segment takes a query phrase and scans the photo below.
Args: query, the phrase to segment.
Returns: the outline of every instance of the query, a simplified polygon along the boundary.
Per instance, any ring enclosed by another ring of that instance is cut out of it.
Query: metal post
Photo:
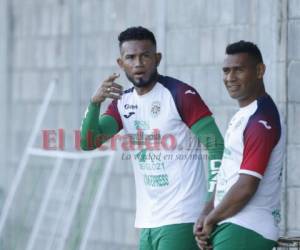
[[[63,234],[61,238],[62,238],[59,244],[55,249],[58,250],[63,250],[67,240],[67,235],[68,237],[69,233],[74,216],[75,216],[76,210],[80,200],[80,196],[84,187],[89,170],[92,163],[92,159],[88,159],[82,169],[82,173],[81,174],[80,179],[77,190],[76,189],[74,200],[71,205],[67,220],[67,221],[63,230]]]
[[[8,8],[8,4],[7,0],[0,0],[0,84],[1,88],[0,95],[0,111],[1,117],[3,122],[1,122],[0,127],[0,137],[2,142],[0,145],[0,164],[1,168],[7,167],[8,143],[8,135],[7,131],[9,122],[8,117],[7,105],[8,103],[8,90],[9,86],[8,77],[8,63],[9,65],[8,57],[9,49],[8,38],[9,34],[8,25],[9,15]],[[0,170],[5,171],[5,168]]]
[[[90,212],[88,220],[83,236],[79,250],[85,250],[86,248],[87,243],[92,227],[94,220],[95,222],[96,213],[100,203],[103,196],[109,180],[113,164],[112,163],[113,159],[114,158],[110,157],[107,164],[106,165],[103,175],[99,182],[99,184],[92,208]]]
[[[51,176],[48,183],[45,196],[44,197],[35,222],[34,225],[32,233],[31,233],[29,241],[27,245],[26,250],[31,250],[34,248],[34,244],[38,234],[38,232],[42,223],[43,218],[45,214],[47,207],[49,203],[50,199],[53,189],[61,168],[63,162],[63,158],[57,158],[53,169],[52,170]]]
[[[25,148],[25,150],[21,158],[17,171],[16,175],[14,178],[6,199],[4,205],[0,219],[0,235],[2,234],[4,226],[8,216],[9,211],[16,193],[16,191],[22,178],[27,165],[27,163],[29,159],[29,151],[31,147],[32,147],[37,136],[40,131],[39,130],[41,126],[41,124],[45,115],[52,96],[55,88],[56,82],[57,81],[52,81],[49,86],[47,90],[46,95],[43,102],[34,125],[34,127],[31,134],[28,142]]]
[[[45,246],[46,247],[45,250],[50,250],[53,245],[55,241],[55,237],[57,232],[59,228],[60,223],[64,218],[64,211],[68,197],[70,197],[74,191],[73,189],[72,191],[72,184],[75,178],[77,172],[80,168],[80,160],[74,160],[74,161],[71,168],[71,172],[69,176],[68,177],[67,182],[65,187],[65,191],[61,207],[59,209],[58,213],[58,218],[56,218],[56,221],[54,226],[50,233],[46,243]],[[50,241],[49,243],[47,242]]]

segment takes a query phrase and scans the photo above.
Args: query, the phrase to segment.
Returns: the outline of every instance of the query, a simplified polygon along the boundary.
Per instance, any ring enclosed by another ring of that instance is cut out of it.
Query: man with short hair
[[[119,38],[120,58],[117,59],[118,64],[134,87],[123,91],[121,85],[115,82],[120,75],[115,74],[111,75],[101,84],[92,97],[82,124],[81,133],[81,147],[85,150],[90,150],[101,146],[104,141],[113,136],[123,129],[128,143],[124,142],[130,151],[134,169],[136,188],[136,215],[135,226],[141,228],[140,241],[140,250],[194,250],[198,249],[193,233],[193,225],[204,205],[207,192],[204,169],[198,139],[208,149],[209,175],[209,191],[207,199],[209,200],[215,184],[215,179],[223,152],[223,139],[208,108],[194,88],[176,79],[158,74],[157,69],[161,59],[161,54],[156,51],[156,41],[152,32],[142,27],[131,27],[120,33]],[[107,97],[113,99],[106,111],[100,115],[100,106]]]
[[[227,46],[226,55],[223,66],[223,79],[228,92],[231,97],[237,100],[240,108],[230,121],[224,140],[225,147],[221,165],[217,179],[214,201],[206,205],[194,229],[199,246],[203,249],[226,250],[271,250],[276,244],[279,231],[278,224],[280,217],[280,196],[282,167],[284,151],[284,137],[279,114],[275,104],[270,96],[266,93],[263,80],[265,69],[261,53],[257,46],[250,42],[241,41]]]

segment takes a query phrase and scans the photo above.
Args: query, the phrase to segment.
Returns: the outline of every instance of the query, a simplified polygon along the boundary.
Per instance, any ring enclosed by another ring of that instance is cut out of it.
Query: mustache
[[[140,81],[135,81],[133,77],[131,76],[126,72],[125,73],[125,74],[127,78],[134,86],[139,87],[144,87],[152,83],[157,80],[158,74],[157,69],[155,69],[150,75],[147,80],[142,78],[138,80]]]

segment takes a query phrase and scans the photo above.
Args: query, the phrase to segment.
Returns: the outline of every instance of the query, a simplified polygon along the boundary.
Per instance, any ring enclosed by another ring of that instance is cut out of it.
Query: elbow
[[[81,150],[86,151],[88,151],[92,149],[90,148],[84,143],[80,143],[80,146]]]
[[[95,149],[92,136],[91,137],[91,132],[89,131],[84,130],[80,130],[80,135],[79,139],[80,145],[80,149],[84,151],[89,151]]]
[[[96,148],[90,143],[87,142],[89,141],[82,139],[80,141],[80,146],[81,150],[86,151],[94,150]]]
[[[82,150],[87,151],[93,150],[97,148],[101,147],[101,145],[106,141],[104,140],[103,139],[103,135],[93,136],[93,133],[91,132],[87,132],[89,133],[81,133],[80,136],[80,147]]]
[[[93,150],[85,145],[82,145],[81,143],[80,148],[84,151],[88,151]]]

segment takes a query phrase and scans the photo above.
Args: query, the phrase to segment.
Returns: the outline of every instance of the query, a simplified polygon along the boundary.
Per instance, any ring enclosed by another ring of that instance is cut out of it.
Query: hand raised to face
[[[115,73],[111,75],[105,80],[104,80],[96,90],[94,94],[91,99],[91,102],[94,103],[102,103],[106,98],[110,98],[116,100],[121,98],[123,88],[119,83],[118,85],[115,81],[120,75]]]

